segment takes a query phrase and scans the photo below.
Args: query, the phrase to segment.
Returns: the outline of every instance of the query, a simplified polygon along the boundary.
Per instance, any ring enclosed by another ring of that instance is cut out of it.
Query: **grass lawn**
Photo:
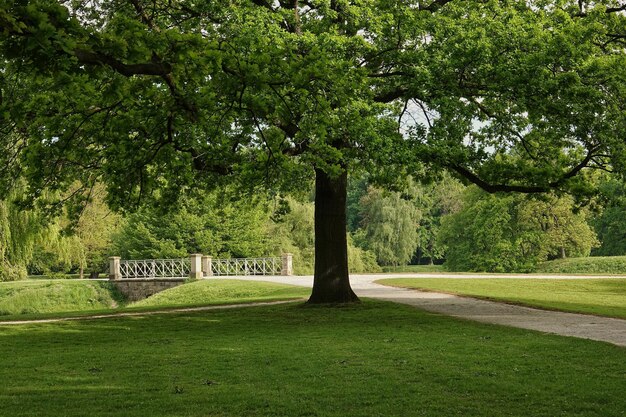
[[[626,278],[594,279],[516,279],[510,278],[472,279],[439,278],[429,279],[399,278],[378,280],[380,284],[409,288],[423,289],[509,302],[542,308],[601,315],[622,318],[626,318]]]
[[[545,262],[538,265],[535,272],[540,273],[575,274],[626,274],[626,256],[613,256],[611,257],[591,257],[575,258],[559,259]]]
[[[275,301],[309,297],[311,292],[310,288],[299,287],[291,285],[257,281],[233,280],[223,280],[215,279],[200,280],[176,287],[156,294],[143,300],[132,303],[126,306],[130,309],[139,308],[152,308],[175,307],[211,305],[241,303]]]
[[[225,304],[259,302],[295,299],[310,296],[310,289],[288,285],[262,282],[227,280],[202,280],[189,283],[158,293],[153,296],[135,303],[127,303],[108,281],[73,280],[26,280],[22,281],[0,283],[0,320],[27,319],[109,313],[131,310],[151,310],[167,308]]]
[[[388,273],[442,273],[447,272],[442,265],[405,265],[396,267],[390,266],[386,266],[382,268],[383,272]]]
[[[3,416],[21,417],[52,416],[188,417],[197,416],[364,416],[531,416],[535,417],[574,416],[622,417],[626,408],[626,349],[602,343],[457,320],[390,303],[368,301],[359,306],[343,308],[306,308],[298,304],[207,312],[0,327],[0,381],[0,409]]]
[[[0,316],[47,313],[57,313],[71,311],[82,311],[111,309],[117,307],[122,301],[121,296],[114,291],[111,285],[105,281],[71,280],[43,280],[39,279],[10,282],[0,282]]]

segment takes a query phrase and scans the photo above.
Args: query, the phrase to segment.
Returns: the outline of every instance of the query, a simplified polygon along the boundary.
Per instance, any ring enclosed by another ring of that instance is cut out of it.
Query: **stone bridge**
[[[136,301],[144,299],[159,292],[181,285],[189,281],[188,278],[134,278],[136,279],[111,280],[112,283],[121,294],[129,301]]]
[[[245,258],[217,259],[199,254],[192,254],[189,258],[175,259],[129,260],[123,260],[119,257],[109,257],[109,281],[130,301],[137,301],[148,297],[161,291],[181,285],[191,280],[204,279],[216,276],[278,275],[287,276],[293,275],[292,254],[284,254],[280,257],[268,258]]]

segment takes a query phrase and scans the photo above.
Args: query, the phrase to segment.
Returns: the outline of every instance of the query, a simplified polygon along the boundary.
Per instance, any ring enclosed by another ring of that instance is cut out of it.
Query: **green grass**
[[[213,279],[211,280],[200,280],[160,292],[146,299],[129,304],[128,308],[145,307],[169,307],[211,305],[258,302],[303,298],[310,295],[311,289],[283,284],[237,280],[225,280]]]
[[[73,311],[100,310],[114,308],[123,300],[114,290],[110,283],[103,281],[49,280],[25,280],[27,281],[4,282],[0,283],[0,316],[9,315],[55,313]]]
[[[0,355],[4,360],[0,370],[0,408],[3,416],[21,417],[54,416],[160,417],[299,416],[339,417],[350,416],[531,416],[535,417],[576,416],[618,417],[626,411],[626,349],[603,343],[457,320],[394,304],[369,301],[360,306],[345,308],[304,308],[299,304],[195,313],[0,327]]]
[[[302,298],[310,295],[310,289],[288,285],[261,282],[226,280],[201,280],[176,287],[156,294],[144,300],[128,304],[108,281],[72,280],[28,280],[22,281],[0,283],[0,320],[29,319],[112,313],[129,310],[153,310],[165,308],[257,302]]]
[[[33,275],[29,275],[28,278],[30,280],[49,280],[70,279],[81,279],[79,274],[55,273],[49,273],[51,274]],[[97,278],[104,279],[108,279],[108,274],[101,273]],[[85,273],[83,279],[89,279],[89,274]]]
[[[391,266],[383,267],[383,272],[388,273],[442,273],[446,271],[442,265],[406,265],[404,266],[393,267]]]
[[[626,274],[626,256],[616,256],[614,257],[593,257],[575,258],[561,259],[545,262],[538,265],[536,272],[541,273],[581,274]]]
[[[590,279],[518,279],[512,278],[466,279],[444,278],[425,279],[397,278],[377,281],[382,284],[410,288],[424,289],[515,303],[536,307],[622,318],[626,318],[626,278]]]

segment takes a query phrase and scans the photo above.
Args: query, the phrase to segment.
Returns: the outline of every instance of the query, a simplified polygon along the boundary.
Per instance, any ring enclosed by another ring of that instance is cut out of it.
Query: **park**
[[[626,4],[620,0],[477,0],[205,0],[0,0],[0,376],[0,416],[625,416],[626,371]]]

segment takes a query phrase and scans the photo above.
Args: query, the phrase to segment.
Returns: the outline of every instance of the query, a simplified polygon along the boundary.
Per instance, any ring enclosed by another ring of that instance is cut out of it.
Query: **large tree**
[[[275,187],[304,183],[315,176],[315,281],[310,303],[357,301],[348,280],[345,213],[347,172],[366,170],[383,183],[410,173],[417,177],[446,169],[489,191],[543,192],[552,189],[581,189],[578,179],[587,167],[621,170],[624,166],[625,5],[618,1],[516,0],[501,1],[425,0],[246,0],[214,1],[116,0],[106,1],[0,0],[0,79],[3,132],[2,158],[6,158],[6,176],[19,172],[28,178],[34,197],[47,188],[64,187],[77,177],[87,184],[101,178],[108,186],[111,203],[124,208],[147,200],[174,201],[181,192],[213,186],[222,179]]]
[[[395,266],[408,264],[416,250],[418,246],[418,227],[422,214],[415,204],[409,198],[405,198],[398,192],[387,193],[371,186],[361,200],[361,224],[362,228],[359,234],[355,235],[355,239],[364,247],[372,251],[376,256],[379,265],[391,265]]]
[[[595,233],[587,223],[588,212],[585,208],[577,207],[572,197],[567,195],[559,197],[549,194],[535,196],[488,194],[471,186],[464,192],[462,210],[443,218],[438,236],[439,243],[446,246],[446,265],[449,270],[456,271],[519,272],[533,272],[539,262],[557,258],[588,256],[592,248],[598,244]]]

